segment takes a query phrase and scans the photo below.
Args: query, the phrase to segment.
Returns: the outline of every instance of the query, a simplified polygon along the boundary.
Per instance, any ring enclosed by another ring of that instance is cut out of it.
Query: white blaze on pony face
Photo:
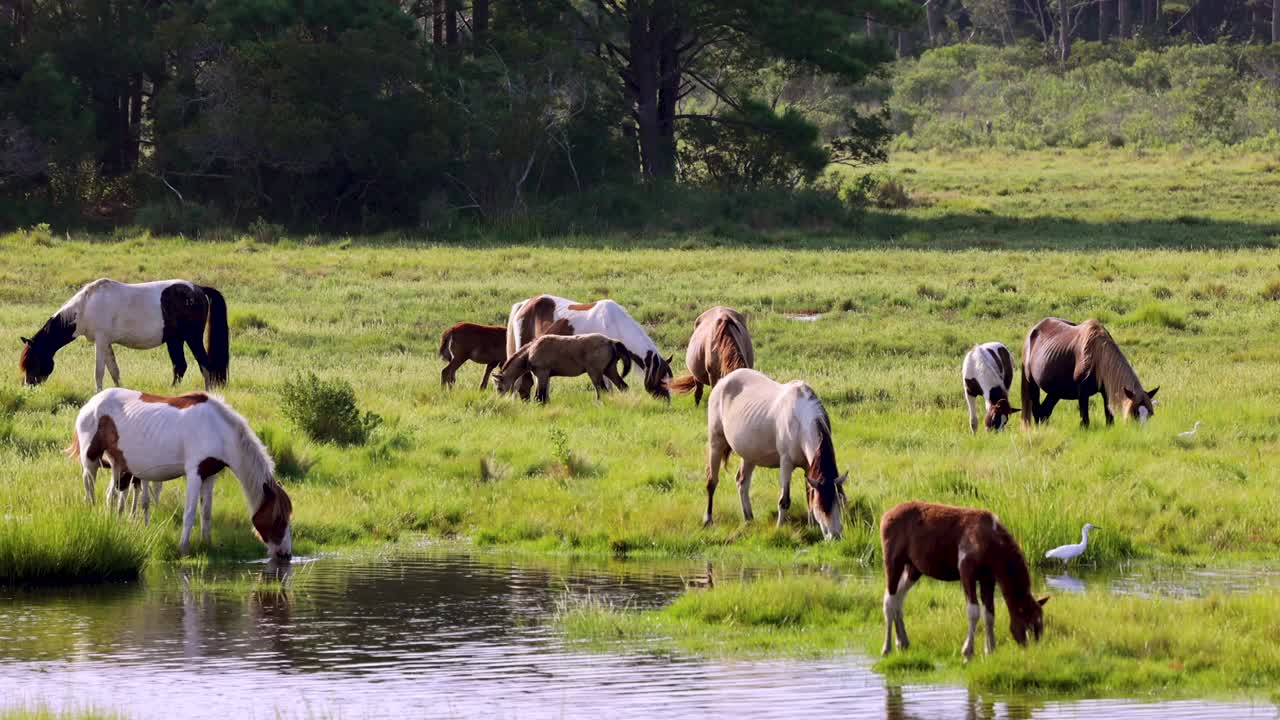
[[[1148,409],[1144,406],[1140,406],[1138,409],[1138,417],[1139,423],[1145,424],[1149,418],[1149,413]]]
[[[269,556],[281,560],[287,560],[291,558],[292,554],[291,528],[287,528],[284,533],[283,539],[279,543],[267,542]]]
[[[825,540],[839,540],[842,536],[843,492],[843,484],[847,475],[841,475],[832,483],[834,492],[829,500],[827,509],[823,507],[823,499],[824,491],[810,485],[811,491],[806,493],[812,515],[821,529]]]

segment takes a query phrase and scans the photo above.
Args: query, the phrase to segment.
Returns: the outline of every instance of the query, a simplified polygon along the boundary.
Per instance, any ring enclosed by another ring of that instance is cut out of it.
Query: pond
[[[292,591],[243,589],[243,580],[264,567],[243,565],[195,574],[185,571],[141,584],[41,590],[0,589],[0,712],[13,706],[114,711],[131,718],[217,717],[295,717],[618,718],[738,716],[791,718],[836,713],[842,717],[936,718],[1181,717],[1278,717],[1275,706],[1191,701],[1159,703],[1098,699],[1065,701],[981,695],[956,686],[890,685],[870,669],[871,659],[855,655],[824,660],[730,661],[621,649],[614,653],[583,653],[559,637],[547,621],[567,595],[586,595],[637,608],[667,603],[706,568],[700,563],[539,561],[455,550],[427,549],[361,557],[323,557],[293,568]],[[1118,592],[1202,593],[1275,587],[1280,580],[1271,573],[1218,573],[1131,568],[1118,575],[1076,574],[1075,582],[1105,584]],[[240,589],[211,590],[210,575],[241,580]],[[812,693],[814,687],[835,688],[835,695]]]

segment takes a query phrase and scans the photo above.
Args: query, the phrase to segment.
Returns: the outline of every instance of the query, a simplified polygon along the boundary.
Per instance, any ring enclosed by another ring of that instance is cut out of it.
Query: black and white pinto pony
[[[1021,409],[1011,407],[1009,396],[1014,370],[1012,356],[1005,345],[993,341],[974,346],[965,356],[962,367],[962,376],[965,392],[965,399],[968,407],[971,431],[976,433],[978,425],[975,398],[983,397],[986,407],[984,426],[991,431],[1001,431],[1011,415],[1018,413]]]
[[[32,338],[22,338],[24,345],[19,364],[27,384],[43,383],[53,373],[55,353],[78,337],[84,337],[96,346],[95,382],[98,390],[102,390],[104,369],[109,371],[116,387],[122,381],[112,345],[118,344],[135,349],[151,349],[163,344],[167,346],[173,367],[175,386],[188,369],[182,345],[187,346],[201,369],[207,390],[226,384],[229,361],[229,334],[225,299],[217,290],[184,280],[173,280],[126,284],[107,279],[98,279],[84,286],[55,313]]]
[[[599,333],[623,343],[634,360],[644,371],[644,386],[651,395],[670,400],[668,382],[672,377],[671,364],[672,356],[663,359],[658,348],[639,323],[618,303],[607,299],[583,304],[565,298],[543,294],[514,304],[510,312],[507,327],[507,355],[508,359],[523,347],[550,330],[555,333],[571,335]],[[529,386],[523,383],[517,387],[522,397],[528,397]]]
[[[149,486],[179,478],[186,478],[186,498],[179,552],[187,555],[199,504],[202,511],[201,526],[203,540],[208,543],[211,537],[212,503],[215,475],[229,467],[241,484],[256,534],[267,546],[271,559],[285,561],[291,556],[291,499],[274,476],[274,466],[268,451],[243,418],[218,398],[199,391],[175,397],[157,396],[119,387],[98,392],[79,412],[69,453],[81,462],[86,498],[92,504],[96,474],[103,465],[111,469],[112,483],[107,499],[136,483],[141,494],[145,522],[149,522],[151,495]]]

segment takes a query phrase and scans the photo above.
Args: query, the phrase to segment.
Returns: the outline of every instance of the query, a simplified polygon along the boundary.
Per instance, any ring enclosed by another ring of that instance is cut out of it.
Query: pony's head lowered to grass
[[[54,314],[32,338],[22,337],[23,347],[19,360],[19,369],[23,373],[25,384],[36,385],[43,383],[53,372],[55,365],[54,355],[58,350],[72,341],[74,337],[75,323],[63,318],[61,314]]]

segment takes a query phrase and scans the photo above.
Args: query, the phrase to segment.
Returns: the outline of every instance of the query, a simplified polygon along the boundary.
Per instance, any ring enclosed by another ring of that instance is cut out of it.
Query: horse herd
[[[551,377],[588,376],[597,392],[628,389],[625,379],[633,365],[643,372],[643,387],[658,399],[691,392],[699,405],[708,386],[705,525],[709,525],[721,467],[734,452],[743,459],[736,477],[744,518],[751,521],[750,481],[756,466],[780,470],[777,523],[783,525],[790,505],[790,478],[796,468],[804,469],[808,517],[828,540],[841,538],[845,479],[837,468],[830,419],[814,390],[802,381],[779,383],[755,369],[755,351],[744,315],[719,305],[698,315],[686,352],[687,375],[673,377],[671,362],[623,307],[610,299],[585,303],[543,294],[513,304],[505,327],[461,322],[444,331],[440,342],[441,384],[453,385],[458,368],[469,361],[486,366],[480,387],[485,389],[492,374],[497,391],[549,402]],[[53,372],[55,352],[81,335],[97,346],[96,384],[100,391],[78,413],[70,454],[81,462],[87,502],[92,503],[95,477],[101,466],[112,470],[107,502],[122,511],[130,488],[146,520],[163,481],[186,477],[186,502],[179,552],[186,554],[199,505],[204,540],[209,540],[213,479],[229,467],[241,483],[255,530],[274,558],[287,561],[291,553],[291,499],[275,478],[270,455],[242,417],[218,398],[201,392],[169,397],[119,388],[101,391],[104,367],[121,384],[112,344],[141,349],[167,345],[177,383],[186,371],[183,344],[192,351],[209,390],[226,383],[229,357],[226,303],[217,290],[180,279],[129,285],[102,278],[83,287],[25,343],[19,365],[29,384],[39,384]],[[910,501],[890,509],[880,520],[886,578],[884,654],[908,644],[901,608],[907,592],[921,576],[961,582],[968,604],[969,631],[962,652],[970,658],[979,616],[985,621],[987,651],[994,647],[994,587],[999,586],[1009,612],[1012,635],[1020,644],[1042,632],[1042,600],[1031,597],[1029,573],[1021,550],[1009,531],[989,511]],[[1020,411],[1024,427],[1047,420],[1060,399],[1078,400],[1082,424],[1088,424],[1089,397],[1101,393],[1108,425],[1116,414],[1142,422],[1151,419],[1157,387],[1147,392],[1108,331],[1094,319],[1078,324],[1047,317],[1028,331],[1022,354],[1021,409],[1012,407],[1009,396],[1015,369],[1011,353],[998,341],[975,345],[962,360],[962,379],[972,432],[977,430],[976,397],[985,400],[985,428],[999,432]]]

